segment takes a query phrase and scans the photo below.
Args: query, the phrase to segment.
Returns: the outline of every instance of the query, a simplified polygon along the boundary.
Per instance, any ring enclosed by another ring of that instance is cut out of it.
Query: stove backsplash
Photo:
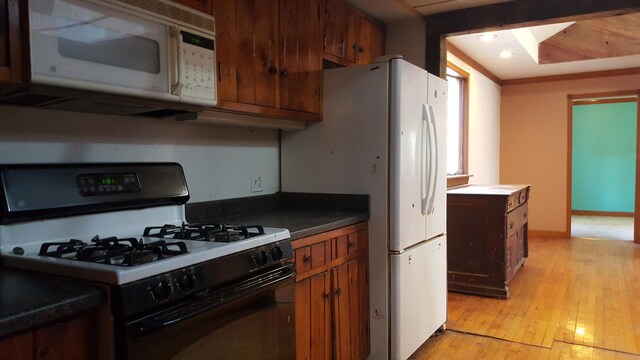
[[[82,162],[135,162],[174,161],[183,165],[191,196],[190,203],[258,195],[272,194],[278,191],[279,177],[279,141],[278,130],[256,129],[217,126],[205,124],[120,116],[99,115],[6,106],[0,106],[0,163],[59,163]],[[254,171],[260,173],[263,191],[251,193],[251,175]]]

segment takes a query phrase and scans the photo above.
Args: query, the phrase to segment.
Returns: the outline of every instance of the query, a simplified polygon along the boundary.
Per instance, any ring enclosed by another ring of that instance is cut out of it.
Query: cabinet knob
[[[339,296],[343,293],[342,292],[341,288],[338,288],[336,291],[336,295]]]
[[[354,45],[353,43],[352,48],[354,51],[358,51],[358,47],[355,43]]]
[[[363,53],[364,52],[364,48],[360,46],[358,48],[358,52]]]
[[[272,66],[268,68],[268,74],[273,75],[277,74],[278,71],[276,67],[274,66]]]
[[[511,228],[509,229],[513,229],[514,225],[514,223],[510,223],[509,227]]]
[[[312,263],[312,257],[310,256],[305,256],[303,260],[305,263],[310,264]]]
[[[526,220],[527,217],[527,213],[523,213],[525,214],[523,215]]]
[[[289,74],[288,70],[285,69],[280,72],[280,73],[282,77],[287,77]]]
[[[331,298],[331,294],[329,291],[327,294],[326,292],[323,296],[325,300],[329,300]]]
[[[347,248],[350,248],[348,249],[355,247],[355,243],[350,241],[350,242],[347,243]]]

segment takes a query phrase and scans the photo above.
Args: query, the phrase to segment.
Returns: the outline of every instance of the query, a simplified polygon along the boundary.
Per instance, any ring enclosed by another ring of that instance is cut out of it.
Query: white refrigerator
[[[447,286],[446,281],[446,104],[447,82],[403,60],[395,59],[363,66],[325,70],[323,88],[323,121],[300,131],[283,132],[281,144],[281,191],[359,194],[370,194],[369,249],[371,359],[406,359],[446,321]]]

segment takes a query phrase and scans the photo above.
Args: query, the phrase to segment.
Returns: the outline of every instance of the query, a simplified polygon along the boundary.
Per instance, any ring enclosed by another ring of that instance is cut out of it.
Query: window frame
[[[460,104],[461,108],[460,129],[462,129],[462,134],[460,134],[460,147],[459,151],[463,158],[459,162],[459,168],[461,168],[461,173],[451,174],[447,174],[449,186],[458,186],[468,183],[469,173],[468,162],[469,164],[469,115],[470,81],[470,73],[451,62],[447,60],[447,67],[459,74],[461,76],[455,76],[446,74],[447,77],[451,76],[462,80],[463,90],[460,95],[461,99]]]

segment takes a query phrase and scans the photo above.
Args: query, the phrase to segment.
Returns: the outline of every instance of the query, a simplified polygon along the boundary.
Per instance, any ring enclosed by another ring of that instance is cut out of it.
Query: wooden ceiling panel
[[[640,54],[640,13],[581,21],[577,22],[539,44],[538,64],[549,64],[592,59],[599,59],[635,55]]]

